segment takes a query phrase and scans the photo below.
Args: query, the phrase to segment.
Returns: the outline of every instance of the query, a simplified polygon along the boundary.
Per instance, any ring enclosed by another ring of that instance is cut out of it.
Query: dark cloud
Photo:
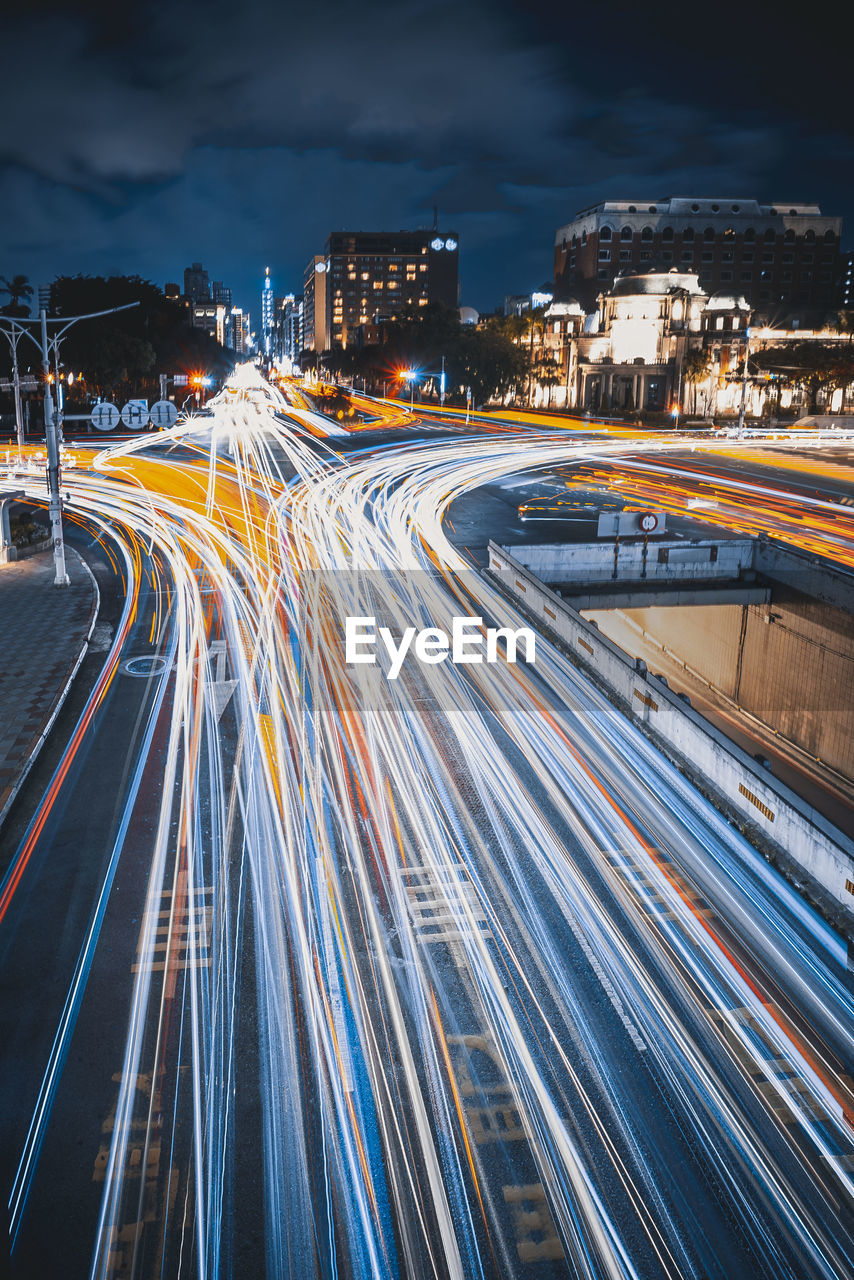
[[[142,6],[33,0],[5,23],[4,46],[33,51],[34,57],[7,59],[0,85],[0,120],[16,122],[0,139],[0,205],[6,212],[0,273],[24,271],[41,281],[59,272],[133,270],[162,282],[199,257],[252,308],[263,265],[273,266],[278,289],[300,289],[303,263],[334,227],[424,225],[435,202],[461,235],[464,300],[483,306],[542,281],[550,270],[554,229],[577,209],[604,196],[721,193],[776,199],[818,199],[832,212],[852,213],[850,116],[839,109],[848,93],[838,75],[844,42],[822,40],[830,19],[798,29],[796,78],[783,58],[782,18],[759,5],[720,22],[679,4],[601,6],[484,0],[293,4],[270,1],[151,0]]]

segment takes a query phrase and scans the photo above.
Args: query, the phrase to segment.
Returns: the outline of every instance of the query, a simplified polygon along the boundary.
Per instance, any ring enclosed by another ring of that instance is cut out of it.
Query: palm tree
[[[696,415],[697,384],[705,380],[709,373],[711,366],[710,360],[707,352],[701,349],[692,349],[686,353],[683,362],[683,376],[686,383],[690,383],[692,387],[692,414]]]
[[[851,343],[854,336],[854,311],[850,310],[841,310],[836,315],[830,327],[834,328],[839,332],[847,334],[849,343]]]
[[[22,300],[32,298],[34,290],[24,275],[19,274],[14,276],[10,280],[5,277],[0,277],[0,292],[7,294],[10,300],[0,311],[4,314],[12,317],[29,316],[30,312],[29,305],[24,306]]]
[[[562,381],[558,365],[555,361],[544,357],[534,365],[533,371],[536,382],[547,390],[547,408],[551,407],[552,388]]]

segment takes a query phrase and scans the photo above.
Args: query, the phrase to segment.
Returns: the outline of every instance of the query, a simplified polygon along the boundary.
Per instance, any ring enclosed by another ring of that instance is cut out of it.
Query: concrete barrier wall
[[[854,842],[750,757],[676,695],[659,679],[649,674],[642,662],[636,663],[499,545],[489,542],[489,567],[504,585],[526,608],[567,645],[582,666],[587,667],[628,709],[632,719],[646,726],[666,751],[718,797],[729,811],[747,822],[815,882],[837,905],[854,912]]]
[[[515,549],[517,561],[535,573],[544,582],[606,583],[612,580],[666,582],[700,578],[704,581],[733,580],[752,570],[754,563],[754,542],[750,539],[697,540],[691,541],[650,538],[645,549],[642,541],[522,546]]]

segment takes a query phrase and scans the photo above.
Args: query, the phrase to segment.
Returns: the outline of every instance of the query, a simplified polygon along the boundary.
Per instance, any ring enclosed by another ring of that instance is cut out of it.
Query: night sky
[[[650,201],[670,195],[749,197],[785,204],[811,199],[844,218],[843,245],[854,245],[854,165],[851,58],[854,41],[850,6],[815,5],[794,11],[770,4],[518,3],[502,0],[382,3],[161,0],[64,3],[28,0],[2,22],[4,54],[0,83],[0,275],[26,274],[35,285],[62,273],[137,273],[158,283],[181,281],[184,266],[198,259],[259,319],[258,287],[269,263],[277,293],[301,290],[303,267],[331,230],[429,226],[437,203],[442,227],[460,232],[462,303],[490,310],[509,292],[528,292],[551,278],[554,230],[577,210],[606,196]]]

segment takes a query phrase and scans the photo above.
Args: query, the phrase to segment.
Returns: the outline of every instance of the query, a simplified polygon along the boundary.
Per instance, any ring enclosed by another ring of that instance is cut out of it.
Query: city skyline
[[[419,229],[432,225],[433,209],[461,235],[461,302],[488,311],[507,293],[530,291],[551,277],[553,233],[577,211],[603,198],[660,200],[667,196],[719,196],[795,203],[809,199],[843,220],[843,247],[849,247],[854,195],[851,128],[844,96],[845,22],[799,28],[797,62],[792,61],[790,33],[766,5],[739,16],[737,30],[711,30],[667,3],[641,13],[620,2],[609,9],[614,24],[599,27],[594,10],[559,11],[547,3],[426,7],[414,0],[393,10],[374,3],[361,6],[356,22],[346,7],[328,3],[310,16],[254,0],[236,24],[223,6],[188,3],[117,15],[97,0],[76,4],[44,0],[5,21],[11,48],[39,48],[40,73],[36,98],[25,59],[10,68],[3,85],[8,120],[16,104],[33,102],[1,150],[0,187],[8,218],[0,268],[45,284],[57,274],[137,273],[162,285],[196,259],[232,286],[237,304],[258,312],[258,281],[269,264],[277,295],[299,291],[305,264],[334,230]]]

